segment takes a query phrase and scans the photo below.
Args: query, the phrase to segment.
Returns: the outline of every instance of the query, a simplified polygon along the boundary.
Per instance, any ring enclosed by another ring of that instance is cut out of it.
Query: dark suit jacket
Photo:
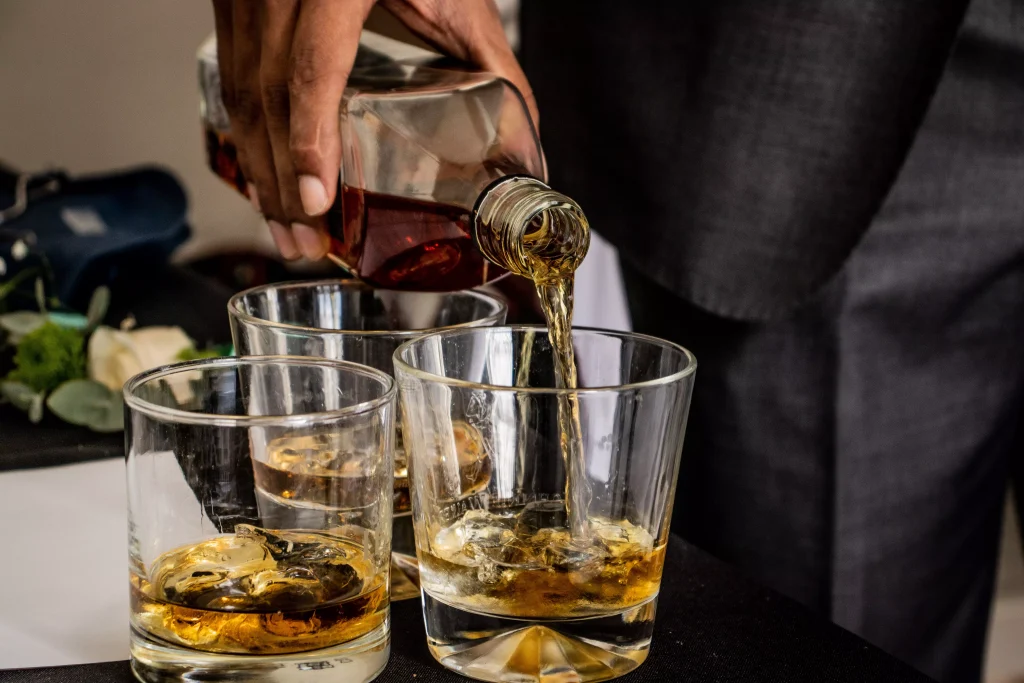
[[[523,0],[521,57],[540,104],[542,132],[553,186],[579,200],[596,230],[616,244],[623,257],[675,294],[718,315],[743,319],[768,319],[782,315],[814,293],[837,272],[871,222],[899,171],[940,77],[964,15],[967,0],[679,0],[669,2]]]

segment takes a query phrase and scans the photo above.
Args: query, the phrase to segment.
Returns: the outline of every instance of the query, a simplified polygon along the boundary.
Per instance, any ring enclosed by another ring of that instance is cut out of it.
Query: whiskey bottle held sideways
[[[493,75],[455,67],[434,54],[365,31],[338,115],[343,145],[340,181],[336,201],[324,218],[331,237],[330,258],[360,280],[378,288],[429,291],[450,291],[475,287],[511,272],[542,282],[567,277],[579,266],[589,246],[589,225],[576,203],[545,185],[546,168],[541,146],[521,94],[508,82]],[[242,193],[246,184],[240,171],[221,94],[215,40],[210,37],[198,52],[203,118],[209,165],[216,174]]]

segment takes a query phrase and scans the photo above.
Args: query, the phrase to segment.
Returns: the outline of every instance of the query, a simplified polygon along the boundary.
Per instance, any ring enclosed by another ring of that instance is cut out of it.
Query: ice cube
[[[261,578],[252,576],[254,596],[268,589],[255,586],[259,580],[269,581],[271,591],[274,583],[286,578],[292,591],[299,590],[304,581],[310,582],[307,587],[311,594],[322,600],[338,600],[357,595],[362,586],[362,582],[352,565],[357,559],[355,551],[349,547],[333,544],[323,534],[295,532],[272,532],[260,530],[271,553],[277,563],[275,570]]]
[[[459,485],[460,497],[463,498],[485,490],[490,483],[491,475],[491,462],[484,448],[483,439],[479,431],[467,423],[461,422],[455,422],[452,426],[459,468]]]
[[[152,578],[152,582],[159,594],[174,602],[200,608],[235,609],[246,609],[251,603],[241,579],[249,574],[271,568],[276,565],[267,548],[254,538],[249,538],[247,530],[245,536],[226,536],[211,542],[201,543],[167,563],[161,563]],[[246,530],[254,528],[247,525],[238,525]]]
[[[496,562],[485,561],[481,562],[477,569],[477,578],[480,583],[487,585],[491,585],[499,583],[502,578],[502,567]]]
[[[484,563],[490,563],[503,561],[507,548],[516,539],[512,529],[515,519],[512,515],[476,509],[466,512],[462,518],[450,526],[441,530],[435,537],[433,548],[438,555],[447,561],[466,566],[479,566]]]
[[[591,535],[611,557],[617,558],[627,554],[643,554],[652,550],[654,546],[654,538],[645,528],[633,524],[627,520],[611,520],[599,518],[591,518],[590,523]]]
[[[270,531],[249,525],[237,525],[235,536],[227,536],[204,542],[161,568],[151,579],[158,592],[171,601],[191,607],[235,611],[300,610],[358,595],[364,582],[354,565],[357,554],[331,535],[313,532]]]
[[[529,538],[538,532],[545,529],[568,529],[568,518],[564,501],[558,500],[550,500],[548,501],[536,501],[529,503],[522,508],[517,517],[515,530],[517,535],[524,540]]]
[[[315,565],[307,566],[282,564],[274,569],[253,573],[242,582],[247,593],[262,609],[283,610],[309,609],[328,602],[333,602],[358,595],[363,583],[352,565]]]
[[[586,578],[594,577],[601,571],[603,554],[590,540],[574,540],[569,531],[563,528],[545,528],[535,533],[531,538],[521,545],[521,558],[529,564],[533,564],[556,570],[568,572]]]

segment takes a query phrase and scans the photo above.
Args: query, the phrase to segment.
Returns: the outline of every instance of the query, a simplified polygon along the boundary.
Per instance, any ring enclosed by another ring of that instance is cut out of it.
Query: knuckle
[[[311,89],[316,90],[330,78],[335,78],[339,76],[338,70],[333,68],[331,64],[325,59],[321,51],[310,47],[305,47],[297,50],[293,56],[288,80],[289,88],[293,94],[300,95],[307,93]],[[343,78],[346,74],[340,74]]]
[[[235,89],[233,97],[234,107],[234,115],[243,127],[251,127],[256,125],[263,119],[263,105],[259,93],[250,88],[242,87]]]
[[[290,94],[287,86],[279,82],[273,81],[262,84],[261,89],[264,111],[269,120],[277,122],[287,120],[290,112]]]
[[[293,135],[289,141],[289,153],[292,158],[294,166],[298,169],[314,169],[318,168],[323,157],[323,155],[318,145],[309,141],[299,140]]]

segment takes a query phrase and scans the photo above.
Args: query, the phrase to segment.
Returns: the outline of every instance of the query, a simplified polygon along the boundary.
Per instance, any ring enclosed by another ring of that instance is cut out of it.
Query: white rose
[[[140,372],[175,362],[182,351],[193,347],[193,343],[180,327],[170,327],[154,326],[128,331],[117,330],[107,327],[98,327],[91,336],[88,347],[88,366],[90,378],[119,393],[125,382]]]

